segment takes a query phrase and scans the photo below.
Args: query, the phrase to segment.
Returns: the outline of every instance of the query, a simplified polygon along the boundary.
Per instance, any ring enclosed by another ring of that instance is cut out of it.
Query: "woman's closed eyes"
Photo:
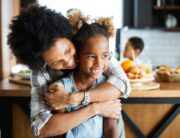
[[[51,65],[53,66],[60,65],[62,62],[62,60],[59,60],[55,62]]]
[[[70,53],[71,52],[71,48],[67,46],[67,47],[64,53],[66,55]]]
[[[62,64],[62,63],[64,59],[60,59],[62,60],[59,60],[51,64],[52,66],[56,66]],[[64,53],[65,56],[69,56],[67,55],[71,52],[71,48],[67,46],[67,47]]]

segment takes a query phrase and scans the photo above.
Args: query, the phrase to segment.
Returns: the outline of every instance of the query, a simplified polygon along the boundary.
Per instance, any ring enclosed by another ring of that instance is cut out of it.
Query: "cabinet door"
[[[134,27],[151,27],[152,25],[152,20],[153,22],[152,15],[152,4],[153,6],[152,0],[134,0]]]
[[[134,2],[134,0],[123,0],[123,8],[122,6],[123,10],[123,26],[133,27],[134,24],[133,21],[134,23],[133,18],[133,14],[134,6],[133,8]]]
[[[124,0],[123,3],[123,26],[135,27],[136,28],[152,27],[153,25],[153,9],[152,11],[153,4],[153,0]]]

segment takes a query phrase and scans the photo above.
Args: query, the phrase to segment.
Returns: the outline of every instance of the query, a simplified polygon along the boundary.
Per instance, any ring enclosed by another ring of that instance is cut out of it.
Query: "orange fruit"
[[[128,60],[123,61],[121,64],[121,66],[125,72],[128,72],[133,65],[133,61],[128,59]]]

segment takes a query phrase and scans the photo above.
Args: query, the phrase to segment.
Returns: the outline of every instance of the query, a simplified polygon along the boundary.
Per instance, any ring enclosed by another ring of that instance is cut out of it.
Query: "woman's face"
[[[65,38],[58,38],[53,44],[47,51],[43,53],[42,57],[46,63],[48,65],[52,68],[57,70],[66,69],[71,69],[75,68],[77,64],[76,61],[76,52],[75,48],[73,44],[69,39]]]
[[[79,66],[81,73],[85,73],[83,74],[87,76],[88,77],[92,77],[90,78],[96,79],[100,76],[101,76],[104,71],[107,67],[109,63],[110,52],[109,51],[109,43],[107,39],[103,36],[99,36],[101,35],[93,37],[92,37],[88,39],[83,48],[82,50],[81,48],[80,54],[78,60],[79,58]]]

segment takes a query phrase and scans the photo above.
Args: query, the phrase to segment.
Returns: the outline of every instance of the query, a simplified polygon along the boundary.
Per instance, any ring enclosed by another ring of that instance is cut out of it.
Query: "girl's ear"
[[[135,51],[135,55],[138,56],[140,53],[141,52],[139,48],[138,48],[133,51]]]

